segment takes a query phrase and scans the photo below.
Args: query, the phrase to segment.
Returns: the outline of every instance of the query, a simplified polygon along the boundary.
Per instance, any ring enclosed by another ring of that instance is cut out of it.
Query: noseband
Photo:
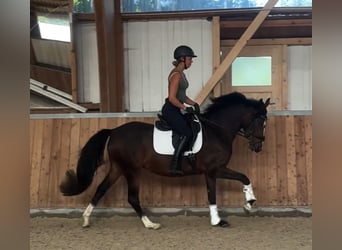
[[[250,122],[247,127],[247,128],[240,129],[238,132],[238,135],[242,136],[249,140],[251,143],[251,141],[253,138],[258,140],[258,142],[262,142],[265,140],[265,136],[258,136],[254,135],[253,126],[254,128],[255,121],[256,123],[258,119],[262,119],[264,123],[267,119],[268,118],[264,115],[256,115]]]

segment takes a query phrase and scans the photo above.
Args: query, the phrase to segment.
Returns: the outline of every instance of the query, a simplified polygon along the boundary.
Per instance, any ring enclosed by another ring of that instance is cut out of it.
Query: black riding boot
[[[182,165],[182,161],[183,157],[182,154],[185,150],[188,143],[188,139],[186,136],[182,136],[180,139],[178,146],[175,149],[173,157],[171,161],[171,168],[169,169],[169,173],[171,173],[175,175],[182,175],[185,173],[183,173],[181,165]]]

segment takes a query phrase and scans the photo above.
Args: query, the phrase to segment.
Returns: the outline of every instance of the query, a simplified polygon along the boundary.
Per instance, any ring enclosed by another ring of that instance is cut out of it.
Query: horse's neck
[[[241,128],[241,119],[242,115],[233,113],[234,112],[228,113],[230,112],[220,112],[222,113],[218,113],[214,114],[206,118],[209,120],[214,124],[215,124],[223,130],[225,131],[229,131],[230,135],[234,136],[232,137],[234,138],[237,134]]]

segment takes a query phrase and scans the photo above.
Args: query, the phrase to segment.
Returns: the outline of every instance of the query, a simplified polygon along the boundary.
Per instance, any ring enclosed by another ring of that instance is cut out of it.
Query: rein
[[[254,137],[255,138],[264,142],[265,138],[264,136],[260,137],[261,136],[256,136],[249,132],[249,128],[252,126],[256,119],[263,119],[264,121],[267,120],[267,117],[263,115],[259,115],[259,116],[254,117],[247,127],[247,130],[241,128],[237,133],[237,135],[241,136],[249,140]],[[208,119],[203,117],[202,115],[196,114],[199,120],[210,124],[219,128],[223,130],[227,130],[226,129],[217,123],[212,121]]]

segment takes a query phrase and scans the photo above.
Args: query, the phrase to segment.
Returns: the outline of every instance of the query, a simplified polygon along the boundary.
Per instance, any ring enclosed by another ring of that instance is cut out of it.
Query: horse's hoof
[[[82,227],[85,228],[89,227],[90,225],[89,221],[89,217],[84,217],[84,219]]]
[[[149,229],[157,230],[161,228],[161,224],[155,223],[154,222],[152,226],[152,224],[147,226],[146,228]]]
[[[213,226],[217,227],[229,227],[230,225],[227,221],[223,220],[219,220],[221,221],[217,224]]]
[[[245,214],[249,215],[250,213],[251,208],[248,207],[247,204],[243,206],[243,211],[244,209]]]
[[[84,223],[82,226],[82,228],[86,228],[90,227],[90,226],[89,222],[88,224]]]
[[[255,203],[256,199],[251,199],[253,200],[249,200],[248,202],[252,207],[254,203]]]
[[[243,207],[244,210],[246,214],[249,214],[252,208],[253,203],[257,200],[251,200],[247,202]]]
[[[155,224],[152,228],[152,229],[157,230],[161,228],[161,224],[155,223]]]
[[[152,229],[156,230],[160,228],[161,228],[161,224],[157,223],[155,223],[151,222],[147,216],[145,215],[141,217],[141,221],[142,221],[145,227],[146,228],[148,229]]]

